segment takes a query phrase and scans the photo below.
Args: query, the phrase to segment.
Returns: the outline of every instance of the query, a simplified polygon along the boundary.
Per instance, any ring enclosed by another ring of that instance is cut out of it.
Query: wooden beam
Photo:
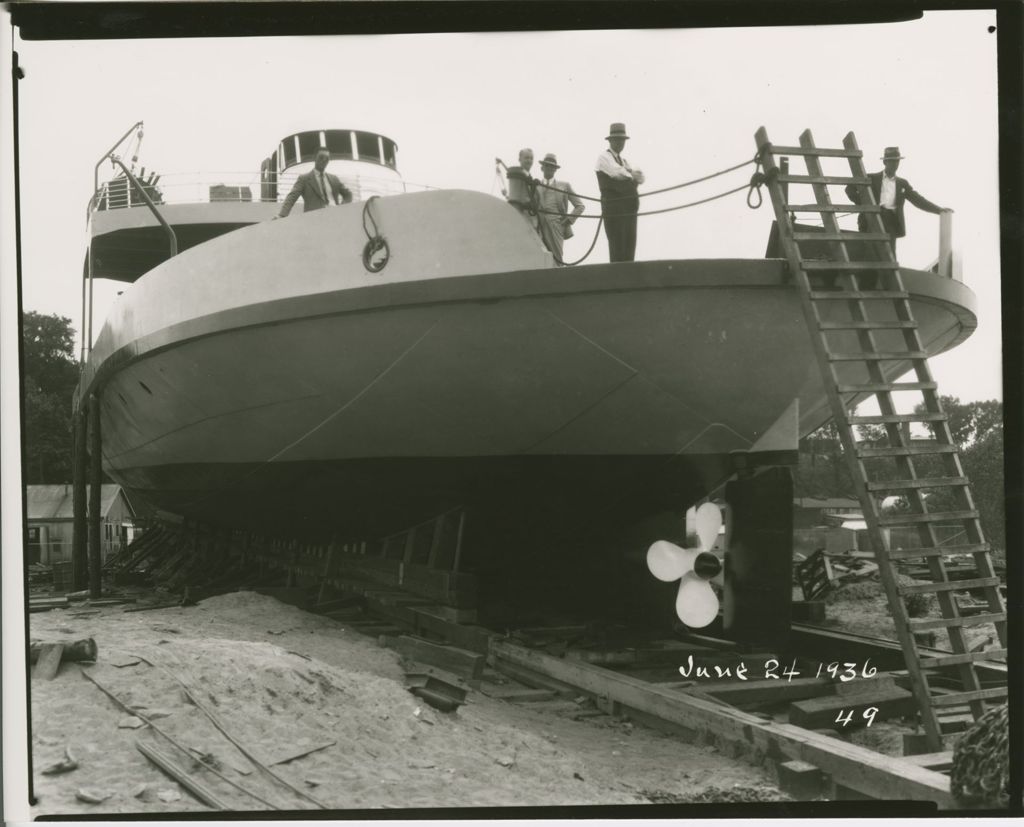
[[[389,641],[389,647],[410,659],[429,665],[433,665],[457,675],[479,680],[482,674],[485,661],[484,655],[452,646],[441,645],[417,638],[406,636],[402,636]]]
[[[44,644],[40,647],[36,663],[31,677],[47,680],[52,680],[58,672],[61,661],[64,647],[61,643]]]
[[[102,597],[102,583],[101,579],[102,561],[101,543],[102,505],[102,457],[101,453],[102,445],[100,418],[100,406],[98,396],[91,394],[88,403],[90,426],[89,436],[90,448],[90,464],[89,473],[90,493],[89,516],[89,588],[92,599]]]
[[[697,729],[726,740],[742,743],[746,748],[778,761],[801,760],[814,765],[844,785],[879,799],[933,801],[942,809],[957,806],[950,792],[950,783],[947,777],[896,758],[885,756],[856,745],[788,724],[769,722],[757,716],[694,698],[601,668],[556,658],[499,640],[491,640],[491,653],[495,658],[536,671],[594,694],[607,697],[627,706],[690,729]]]
[[[88,452],[87,447],[87,404],[80,406],[74,418],[73,469],[73,530],[72,563],[73,577],[72,582],[74,590],[86,589],[88,582],[88,555],[86,485]]]

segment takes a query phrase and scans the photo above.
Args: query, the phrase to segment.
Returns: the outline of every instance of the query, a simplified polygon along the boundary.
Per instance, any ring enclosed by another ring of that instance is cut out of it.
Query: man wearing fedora
[[[891,236],[894,251],[897,238],[905,237],[906,231],[904,205],[906,201],[927,212],[935,214],[953,211],[934,204],[915,191],[907,181],[895,174],[903,157],[898,147],[886,147],[882,159],[885,171],[869,174],[870,186],[875,202],[881,206],[881,217],[884,230]],[[848,198],[855,204],[862,203],[863,187],[856,185],[848,185],[845,190]],[[867,232],[870,226],[868,214],[861,212],[858,216],[858,227],[861,232]]]
[[[595,168],[601,195],[602,212],[609,249],[609,261],[614,262],[629,262],[635,259],[637,215],[639,209],[638,186],[644,183],[644,177],[640,169],[633,169],[620,154],[628,137],[624,123],[612,123],[607,138],[610,147],[599,155]]]
[[[538,191],[540,230],[543,241],[559,265],[563,265],[563,241],[573,236],[572,225],[580,214],[584,213],[584,204],[568,182],[555,180],[555,171],[560,168],[555,154],[547,153],[541,162],[543,181],[538,183]],[[568,205],[571,201],[574,208],[572,214],[568,215]]]

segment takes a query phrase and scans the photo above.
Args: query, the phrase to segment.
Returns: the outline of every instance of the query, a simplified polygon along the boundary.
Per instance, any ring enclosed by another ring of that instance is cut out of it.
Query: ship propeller
[[[721,561],[711,550],[719,534],[722,524],[721,512],[714,503],[706,503],[695,509],[691,508],[687,514],[687,543],[696,543],[695,547],[682,548],[668,541],[655,541],[647,551],[647,565],[652,574],[660,580],[667,582],[680,580],[675,606],[678,617],[686,625],[692,628],[701,628],[710,624],[718,614],[720,600],[709,582],[719,575],[722,569]]]

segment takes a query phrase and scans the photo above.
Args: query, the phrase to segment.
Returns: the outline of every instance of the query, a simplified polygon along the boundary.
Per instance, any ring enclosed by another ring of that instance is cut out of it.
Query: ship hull
[[[631,520],[667,508],[683,508],[731,475],[737,453],[754,451],[789,418],[783,450],[828,419],[828,407],[796,291],[781,260],[677,260],[558,268],[518,212],[494,198],[459,191],[400,196],[246,227],[187,250],[143,276],[115,307],[87,364],[79,391],[99,396],[105,470],[134,495],[161,509],[215,524],[293,536],[359,538],[380,536],[457,505],[474,504],[479,511],[518,511],[524,521],[556,532]],[[959,282],[905,269],[904,278],[928,353],[943,352],[968,336],[976,324],[973,294]],[[380,273],[359,266],[368,210],[388,237],[392,257]],[[879,349],[894,349],[903,342],[898,331],[877,336]],[[848,365],[840,376],[845,382],[867,381],[862,366]],[[892,363],[888,375],[903,374],[910,364]],[[855,349],[853,338],[836,349]]]
[[[192,330],[161,334],[168,340],[114,370],[101,393],[106,470],[126,487],[164,509],[227,525],[358,537],[384,533],[472,499],[495,499],[560,503],[559,513],[615,506],[624,514],[692,502],[730,474],[733,453],[747,451],[799,400],[799,433],[808,433],[827,419],[825,397],[793,287],[756,283],[780,275],[773,262],[665,262],[578,270],[557,283],[560,273],[518,273],[417,283],[407,293],[391,285],[386,306],[347,290],[306,303],[280,302],[245,309],[244,323],[232,312],[194,324]],[[914,308],[930,351],[943,350],[964,333],[963,306],[922,297]],[[520,295],[487,296],[501,277],[520,286]],[[851,369],[847,381],[867,381]]]

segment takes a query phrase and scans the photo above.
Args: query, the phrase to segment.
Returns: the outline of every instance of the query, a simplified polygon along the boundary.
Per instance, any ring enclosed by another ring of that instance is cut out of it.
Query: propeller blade
[[[650,546],[647,555],[647,564],[650,571],[655,577],[662,581],[669,582],[679,579],[693,569],[693,561],[697,554],[667,541],[657,541]]]
[[[710,549],[717,539],[722,525],[721,509],[713,503],[708,502],[701,505],[696,511],[695,522],[696,532],[700,541],[700,549],[705,551]]]
[[[682,578],[676,600],[676,613],[680,620],[687,626],[693,628],[701,628],[710,624],[718,614],[719,606],[719,599],[707,581],[701,579],[692,573],[689,573]]]

